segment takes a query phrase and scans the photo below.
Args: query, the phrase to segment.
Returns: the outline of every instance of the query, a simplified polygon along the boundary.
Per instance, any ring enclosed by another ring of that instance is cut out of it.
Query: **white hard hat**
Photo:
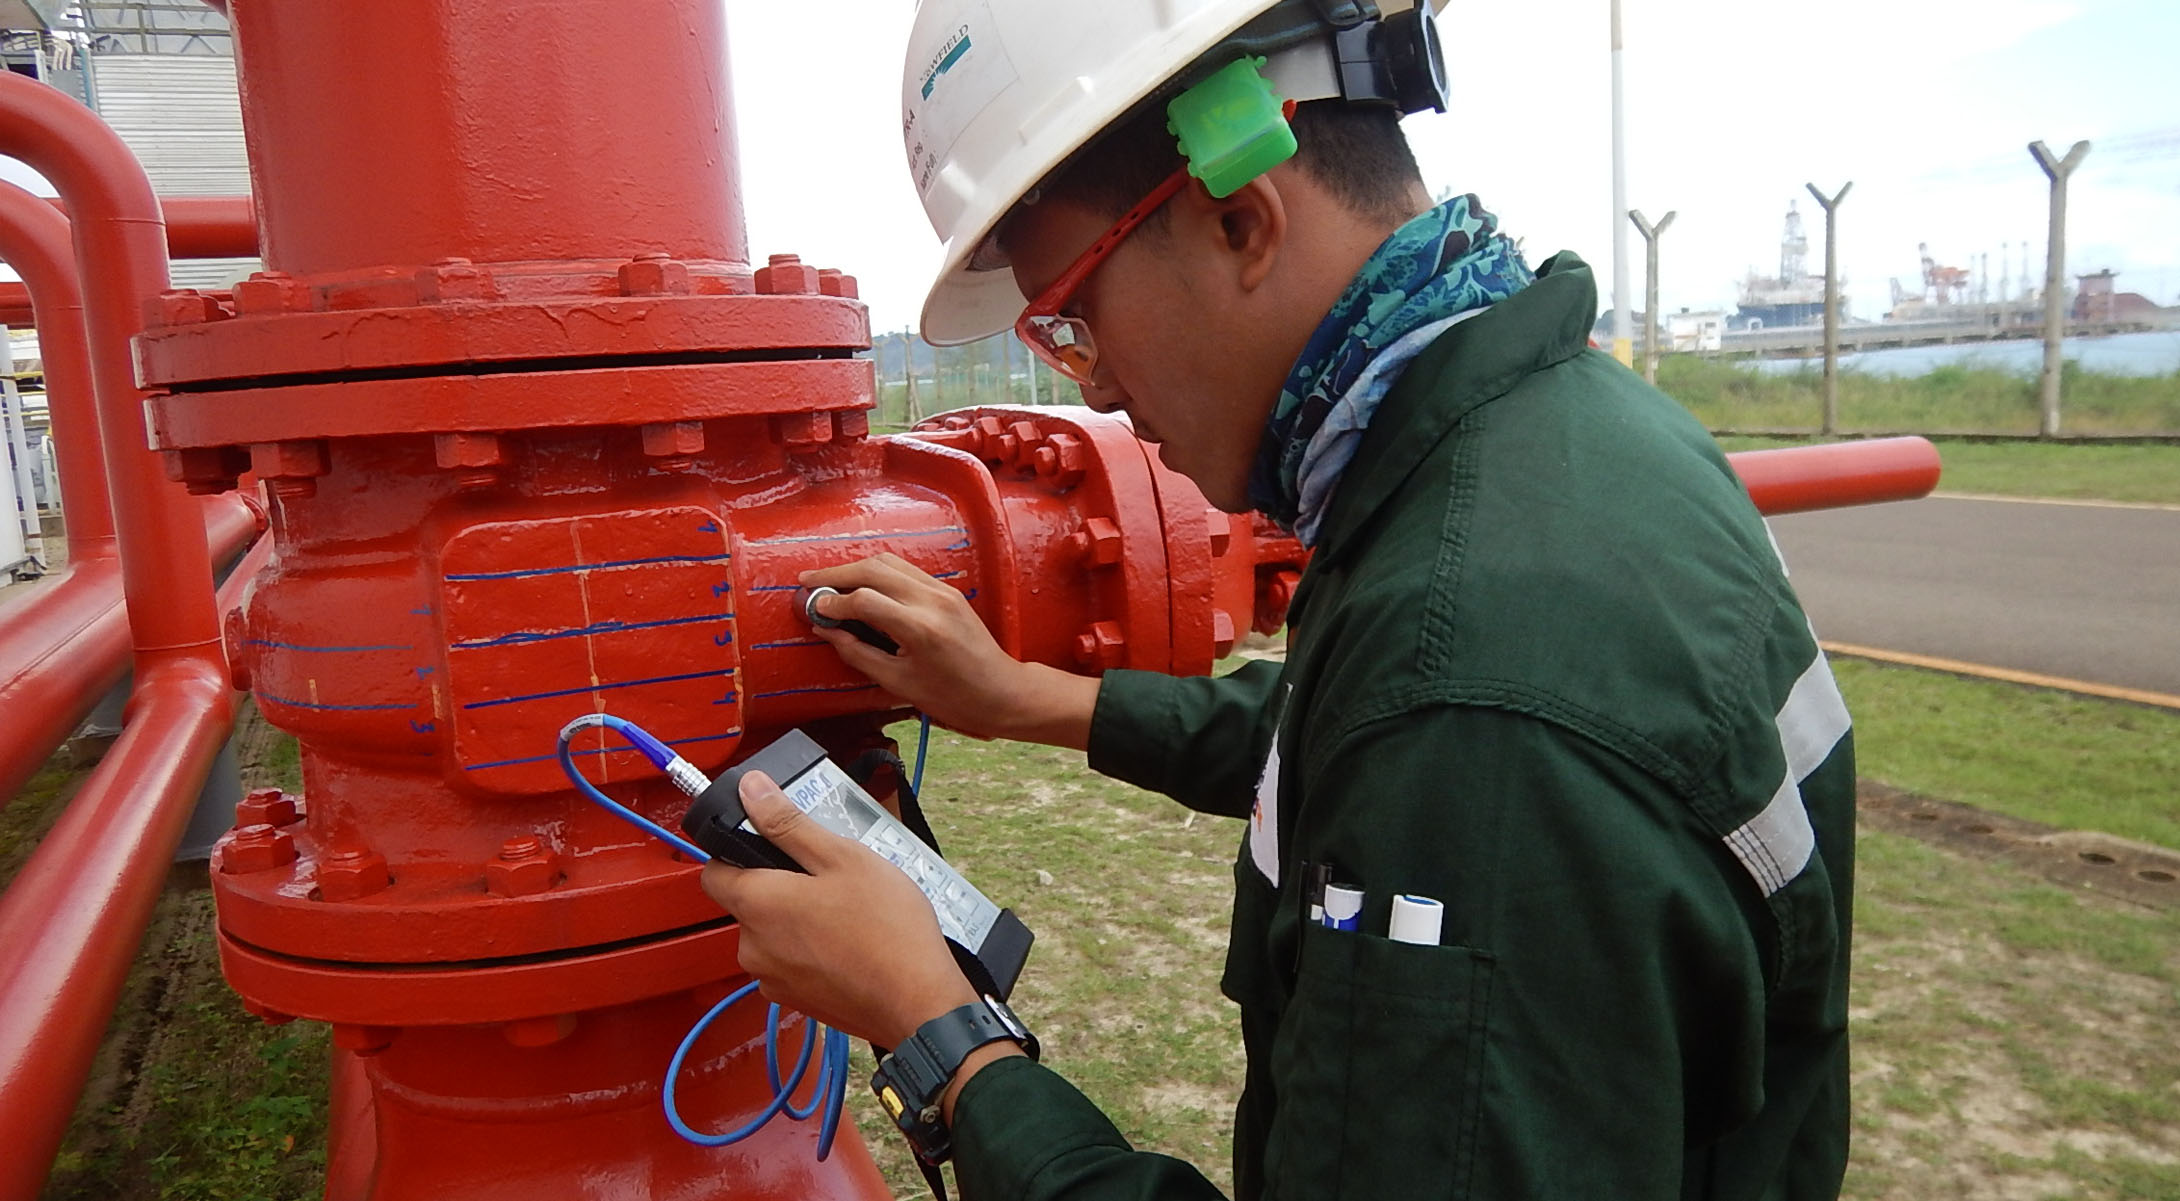
[[[1416,10],[1419,0],[1060,0],[921,0],[910,37],[903,75],[903,130],[911,176],[943,248],[942,265],[922,311],[922,336],[936,345],[957,345],[1009,329],[1024,306],[1010,271],[972,260],[1018,201],[1064,161],[1208,54],[1232,40],[1236,55],[1271,50],[1265,75],[1284,98],[1300,101],[1358,95],[1353,54],[1335,50],[1335,30]],[[1371,95],[1413,109],[1445,105],[1443,72],[1426,18],[1417,37],[1430,48],[1424,87],[1435,77],[1435,99]],[[1266,24],[1312,27],[1292,36],[1255,37]]]

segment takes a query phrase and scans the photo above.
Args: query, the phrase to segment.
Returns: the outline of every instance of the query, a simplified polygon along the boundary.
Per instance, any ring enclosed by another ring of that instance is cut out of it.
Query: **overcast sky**
[[[1790,200],[1808,217],[1812,269],[1822,271],[1822,221],[1803,184],[1856,187],[1841,211],[1842,265],[1857,316],[1876,317],[1888,306],[1888,277],[1919,288],[1919,241],[1942,262],[1973,269],[1987,253],[1995,286],[2008,242],[2017,286],[2024,243],[2035,275],[2042,277],[2047,185],[2024,147],[2041,138],[2060,154],[2078,138],[2096,144],[2071,186],[2069,270],[2118,269],[2123,287],[2171,305],[2180,292],[2180,0],[1625,0],[1631,205],[1653,219],[1679,212],[1664,241],[1663,308],[1731,307],[1742,275],[1776,269],[1781,221]],[[822,4],[728,0],[748,223],[755,255],[786,251],[857,275],[879,331],[914,321],[938,246],[909,184],[898,133],[900,57],[913,6],[908,0],[835,0]],[[1453,1],[1441,16],[1455,98],[1451,115],[1412,118],[1407,126],[1430,185],[1477,193],[1537,260],[1570,248],[1597,266],[1609,306],[1611,239],[1608,0]],[[1641,242],[1631,231],[1634,296],[1640,304]]]

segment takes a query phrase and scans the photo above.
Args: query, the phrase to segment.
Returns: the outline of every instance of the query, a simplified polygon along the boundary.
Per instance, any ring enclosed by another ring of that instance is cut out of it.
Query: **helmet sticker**
[[[979,4],[968,9],[959,23],[927,55],[917,86],[904,113],[903,134],[911,170],[919,194],[929,194],[940,163],[945,159],[964,130],[1019,78],[1016,69],[1002,44],[988,5]]]

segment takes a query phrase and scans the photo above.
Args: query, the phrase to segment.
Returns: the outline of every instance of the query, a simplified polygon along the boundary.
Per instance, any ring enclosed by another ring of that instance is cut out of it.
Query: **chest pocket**
[[[1301,930],[1301,964],[1295,992],[1272,1040],[1270,1067],[1278,1102],[1265,1145],[1266,1201],[1384,1201],[1388,1198],[1447,1199],[1468,1197],[1475,1155],[1494,961],[1488,954],[1465,947],[1412,945],[1369,934],[1312,926]]]

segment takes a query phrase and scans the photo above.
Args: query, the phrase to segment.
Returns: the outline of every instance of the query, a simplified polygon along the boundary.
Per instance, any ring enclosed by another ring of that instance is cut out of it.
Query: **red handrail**
[[[16,157],[54,183],[69,206],[123,580],[136,663],[136,686],[125,730],[0,901],[0,1122],[0,1201],[32,1201],[47,1176],[191,808],[231,725],[233,711],[200,506],[189,503],[144,441],[142,394],[135,386],[129,340],[139,328],[144,305],[167,287],[165,232],[158,203],[140,166],[114,132],[64,93],[23,77],[0,72],[0,153]]]
[[[1917,499],[1930,495],[1940,479],[1940,454],[1928,439],[1910,436],[1737,453],[1727,456],[1761,513],[1771,516],[1822,509]]]

